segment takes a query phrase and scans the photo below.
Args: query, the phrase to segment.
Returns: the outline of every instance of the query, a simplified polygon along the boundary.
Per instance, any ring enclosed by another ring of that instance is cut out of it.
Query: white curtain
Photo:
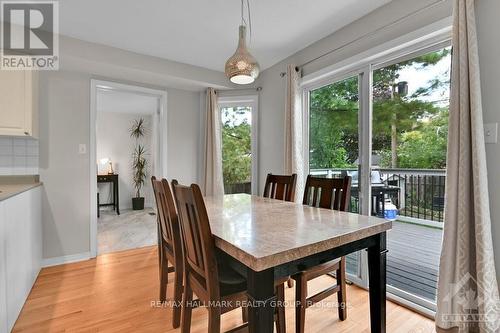
[[[476,29],[474,7],[474,0],[454,0],[453,45],[448,146],[444,235],[439,274],[436,324],[438,332],[499,332],[500,306],[493,254],[486,163],[483,128],[481,94]]]
[[[304,183],[303,133],[303,120],[302,105],[300,89],[300,74],[295,65],[291,64],[287,66],[286,80],[287,78],[286,90],[285,113],[285,151],[284,170],[285,174],[297,173],[296,197],[296,201],[301,202],[303,193]]]
[[[221,122],[220,113],[218,107],[216,92],[213,88],[208,88],[206,94],[206,120],[205,135],[204,158],[204,183],[203,189],[206,195],[224,195],[222,163]]]

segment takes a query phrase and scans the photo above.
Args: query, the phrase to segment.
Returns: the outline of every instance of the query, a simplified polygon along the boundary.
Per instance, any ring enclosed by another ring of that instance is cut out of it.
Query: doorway
[[[155,203],[150,181],[150,176],[165,177],[166,169],[166,92],[143,87],[105,81],[91,80],[90,183],[91,204],[90,239],[92,257],[102,254],[153,245],[157,243]]]

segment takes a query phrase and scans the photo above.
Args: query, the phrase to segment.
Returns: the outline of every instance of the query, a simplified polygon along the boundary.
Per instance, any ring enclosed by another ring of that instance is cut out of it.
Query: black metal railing
[[[443,222],[444,198],[445,188],[446,170],[414,169],[404,169],[374,168],[372,171],[372,191],[378,187],[385,187],[398,189],[386,195],[385,199],[390,199],[396,205],[399,210],[399,215],[403,217],[439,222]],[[329,177],[336,177],[346,174],[353,176],[353,187],[351,203],[351,211],[355,212],[359,211],[357,195],[358,180],[356,168],[330,169],[313,169],[309,172],[315,175]]]

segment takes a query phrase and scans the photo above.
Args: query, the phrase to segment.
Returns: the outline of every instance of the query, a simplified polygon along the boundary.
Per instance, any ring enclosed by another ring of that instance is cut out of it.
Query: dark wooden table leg
[[[115,194],[114,199],[116,202],[116,209],[117,215],[120,215],[119,202],[119,193],[118,180],[116,179],[113,186],[115,189]]]
[[[376,244],[368,248],[369,283],[370,313],[371,333],[386,333],[386,251],[386,233],[384,232],[375,236],[374,236],[377,240]]]
[[[248,296],[250,305],[248,317],[249,321],[249,333],[273,333],[274,325],[274,305],[276,298],[274,291],[274,269],[272,268],[260,272],[256,272],[248,268]]]

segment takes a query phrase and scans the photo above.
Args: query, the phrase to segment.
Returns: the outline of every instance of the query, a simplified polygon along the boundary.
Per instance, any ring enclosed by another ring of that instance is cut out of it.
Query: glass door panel
[[[316,176],[332,178],[348,175],[352,177],[352,182],[350,206],[350,212],[360,213],[359,200],[359,133],[358,129],[359,97],[359,76],[356,75],[310,91],[309,96],[309,174]],[[347,273],[360,278],[360,253],[354,253],[347,256]]]
[[[388,291],[415,303],[431,308],[435,307],[437,282],[442,235],[448,122],[449,88],[451,59],[450,48],[444,48],[376,69],[373,73],[372,180],[372,214],[394,220],[392,230],[388,232],[387,279]]]

